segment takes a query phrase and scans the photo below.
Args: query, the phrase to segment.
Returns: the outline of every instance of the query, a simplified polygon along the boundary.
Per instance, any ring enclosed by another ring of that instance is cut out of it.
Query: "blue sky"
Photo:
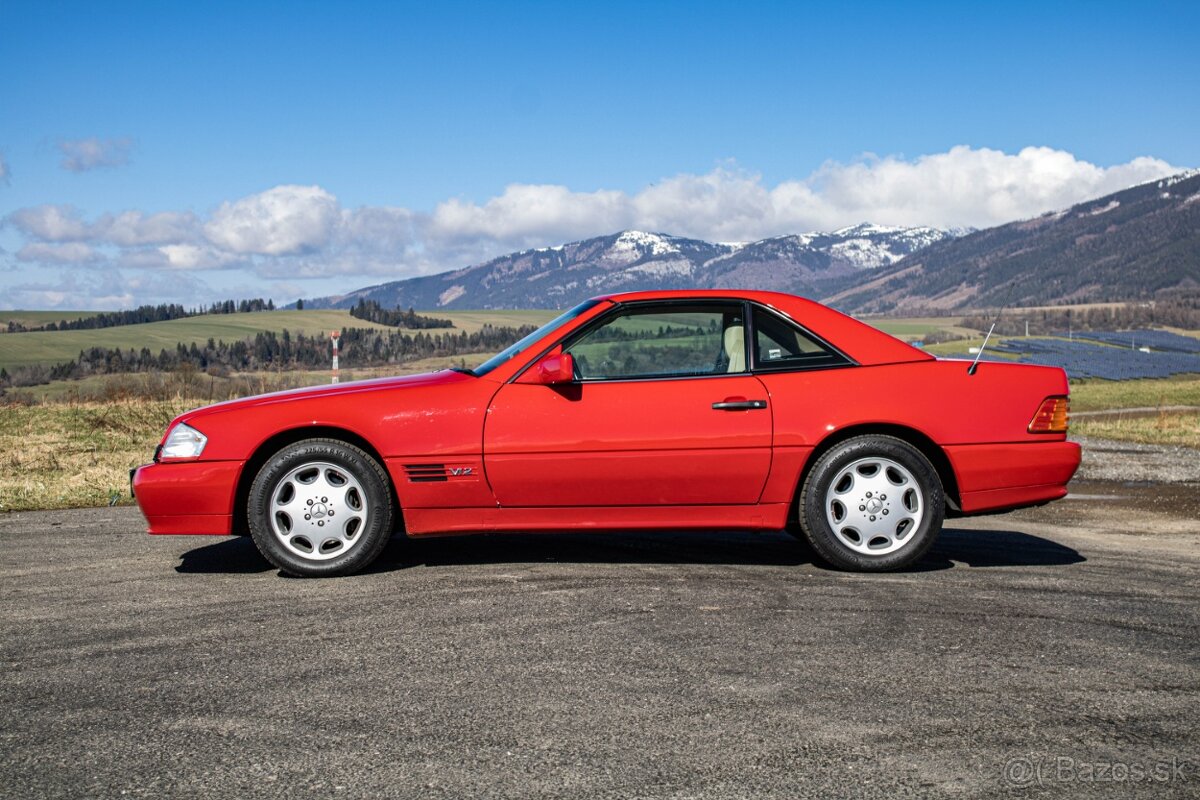
[[[28,3],[4,0],[0,16],[0,307],[119,305],[261,293],[284,301],[457,266],[511,250],[637,226],[707,238],[748,238],[870,221],[888,224],[985,225],[1016,219],[1200,163],[1200,4],[774,4],[673,3],[337,4]]]

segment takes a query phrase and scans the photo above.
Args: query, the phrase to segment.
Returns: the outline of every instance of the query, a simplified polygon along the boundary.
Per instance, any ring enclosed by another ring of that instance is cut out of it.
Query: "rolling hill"
[[[122,350],[148,348],[155,353],[162,349],[172,350],[179,344],[203,344],[209,339],[230,342],[253,338],[258,333],[268,331],[280,333],[286,328],[293,334],[302,332],[311,335],[351,327],[390,330],[385,326],[355,318],[344,310],[306,310],[283,310],[247,313],[204,315],[167,321],[119,326],[95,330],[49,331],[0,334],[0,368],[8,369],[35,364],[53,365],[74,359],[83,350],[96,346]],[[457,331],[474,332],[485,324],[518,326],[529,324],[540,324],[555,316],[555,311],[453,312],[439,315],[451,319]],[[30,319],[29,312],[0,312],[0,321],[8,319]],[[54,313],[52,321],[68,317],[84,316],[83,312]],[[41,312],[36,312],[32,318],[39,321]]]

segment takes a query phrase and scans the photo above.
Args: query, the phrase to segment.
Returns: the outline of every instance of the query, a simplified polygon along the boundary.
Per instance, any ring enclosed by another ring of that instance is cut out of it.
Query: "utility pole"
[[[332,331],[330,335],[332,343],[332,377],[331,384],[339,384],[339,370],[338,355],[340,331]]]

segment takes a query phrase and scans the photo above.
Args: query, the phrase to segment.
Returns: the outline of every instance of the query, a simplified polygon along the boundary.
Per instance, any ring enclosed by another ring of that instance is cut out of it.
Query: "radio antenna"
[[[983,342],[972,363],[968,368],[968,375],[973,375],[976,373],[980,359],[1001,316],[1008,306],[1011,299],[1013,289],[1016,284],[1011,284],[1004,304],[1000,309],[991,324]]]

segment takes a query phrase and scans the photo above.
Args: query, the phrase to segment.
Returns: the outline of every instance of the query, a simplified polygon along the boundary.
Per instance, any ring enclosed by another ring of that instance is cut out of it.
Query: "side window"
[[[761,308],[756,307],[753,312],[754,316],[756,367],[762,369],[795,369],[841,365],[848,363],[844,357],[829,349],[786,320]]]
[[[584,380],[599,380],[713,375],[746,372],[744,324],[744,307],[739,303],[687,306],[676,305],[635,307],[618,313],[569,344],[565,350],[575,358],[577,376]]]

